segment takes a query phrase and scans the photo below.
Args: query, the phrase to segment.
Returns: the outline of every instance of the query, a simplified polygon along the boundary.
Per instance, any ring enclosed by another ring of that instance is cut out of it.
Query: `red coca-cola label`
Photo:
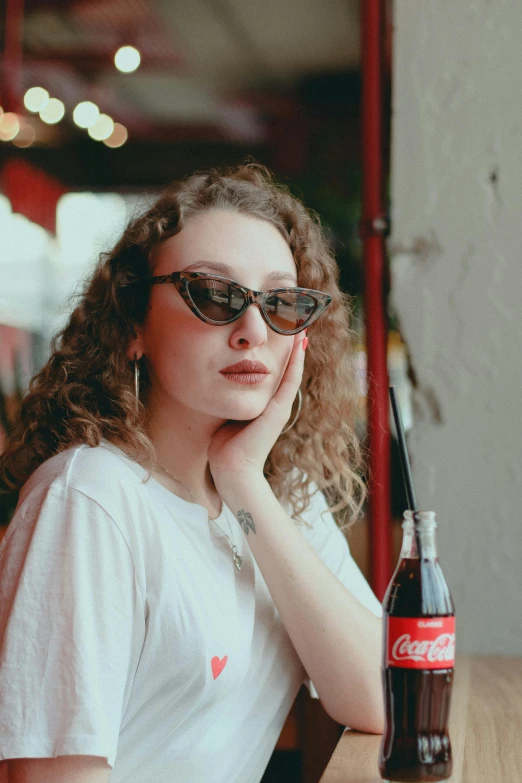
[[[441,669],[454,667],[455,655],[455,617],[426,617],[416,618],[387,616],[387,666],[416,669]]]

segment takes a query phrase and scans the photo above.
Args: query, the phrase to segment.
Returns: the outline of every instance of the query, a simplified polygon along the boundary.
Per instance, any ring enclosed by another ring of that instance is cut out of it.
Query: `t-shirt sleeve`
[[[47,757],[74,754],[104,756],[110,766],[114,766],[121,722],[135,670],[135,649],[141,644],[144,631],[144,609],[131,553],[119,527],[100,505],[80,491],[55,483],[32,499],[30,494],[15,514],[0,545],[0,759]]]
[[[313,525],[313,530],[303,526],[299,528],[304,534],[327,567],[358,600],[376,616],[382,617],[383,613],[382,604],[378,600],[351,554],[347,540],[343,532],[339,528],[332,513],[328,511],[321,517],[321,512],[328,510],[328,503],[323,493],[317,489],[316,485],[312,483],[310,489],[313,493],[309,508],[300,515],[308,522]],[[303,681],[313,698],[319,699],[319,695],[311,679],[307,675]]]

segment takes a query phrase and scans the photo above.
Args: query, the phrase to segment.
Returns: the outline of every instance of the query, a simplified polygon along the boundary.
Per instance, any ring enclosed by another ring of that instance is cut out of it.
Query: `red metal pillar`
[[[17,113],[21,111],[23,106],[21,92],[22,47],[24,4],[24,0],[6,0],[5,19],[5,35],[3,73],[4,79],[2,94],[2,104],[4,111]]]
[[[368,381],[368,415],[370,544],[370,583],[378,599],[382,601],[392,575],[391,503],[390,496],[390,447],[387,357],[387,325],[385,295],[386,268],[385,239],[388,223],[383,207],[383,62],[385,15],[385,0],[361,0],[362,84],[363,205],[361,226],[365,275],[365,314]]]

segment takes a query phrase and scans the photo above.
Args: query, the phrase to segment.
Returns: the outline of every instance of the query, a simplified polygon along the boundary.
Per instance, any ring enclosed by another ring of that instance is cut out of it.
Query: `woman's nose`
[[[259,304],[253,302],[239,319],[232,323],[231,344],[244,344],[246,340],[249,345],[261,344],[267,341],[268,331],[269,328],[264,319]]]

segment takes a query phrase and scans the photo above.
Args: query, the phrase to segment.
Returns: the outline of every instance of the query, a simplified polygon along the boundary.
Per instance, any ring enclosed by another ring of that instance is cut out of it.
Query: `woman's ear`
[[[143,350],[141,337],[138,331],[138,336],[132,339],[129,345],[127,350],[126,355],[129,361],[133,361],[136,356],[137,361],[143,356],[144,352]]]

